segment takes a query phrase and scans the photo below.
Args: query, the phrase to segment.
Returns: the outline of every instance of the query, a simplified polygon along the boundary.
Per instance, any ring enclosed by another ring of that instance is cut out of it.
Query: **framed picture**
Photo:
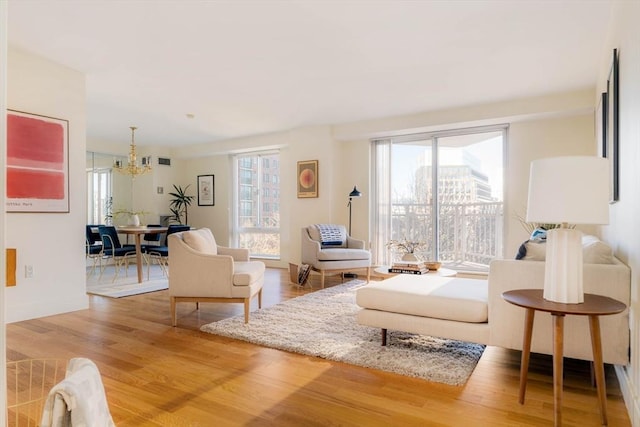
[[[619,114],[618,110],[619,102],[619,61],[617,49],[613,49],[613,54],[612,63],[607,83],[607,95],[606,110],[607,114],[606,121],[606,147],[605,156],[609,159],[611,172],[610,189],[610,204],[619,201]]]
[[[198,206],[215,206],[215,196],[214,179],[214,175],[198,175],[197,180]]]
[[[606,133],[607,131],[607,93],[603,92],[601,95],[600,100],[597,107],[595,117],[595,131],[597,142],[598,149],[598,153],[600,157],[606,157],[607,143]]]
[[[7,109],[7,147],[6,170],[6,212],[46,212],[69,213],[68,121],[61,119]]]
[[[297,198],[318,198],[318,160],[309,160],[307,161],[299,161],[297,164]]]

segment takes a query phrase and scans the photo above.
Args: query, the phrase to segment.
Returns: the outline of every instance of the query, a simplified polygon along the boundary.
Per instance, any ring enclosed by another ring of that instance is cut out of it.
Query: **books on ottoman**
[[[424,262],[420,261],[399,261],[393,263],[389,269],[389,273],[415,274],[425,274],[429,271]]]

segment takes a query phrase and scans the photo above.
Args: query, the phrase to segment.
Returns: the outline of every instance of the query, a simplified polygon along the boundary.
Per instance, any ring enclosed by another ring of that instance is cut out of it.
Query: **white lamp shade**
[[[582,224],[607,224],[609,220],[609,163],[607,159],[593,156],[568,156],[536,160],[531,162],[528,200],[526,221],[531,222],[561,224],[559,223]]]

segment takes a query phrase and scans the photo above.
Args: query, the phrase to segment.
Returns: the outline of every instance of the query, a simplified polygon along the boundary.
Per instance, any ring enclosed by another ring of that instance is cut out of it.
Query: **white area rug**
[[[99,283],[97,276],[90,277],[87,281],[87,293],[114,298],[118,298],[146,293],[168,289],[168,278],[163,276],[162,272],[158,266],[152,266],[148,280],[146,266],[144,267],[143,283],[137,283],[137,274],[135,266],[130,266],[128,272],[128,276],[125,276],[124,271],[119,272],[121,276],[113,283],[113,267],[108,266]]]
[[[355,280],[350,282],[295,298],[271,307],[252,312],[249,324],[244,324],[244,316],[238,316],[202,326],[201,331],[247,341],[260,345],[386,371],[452,385],[463,385],[471,374],[485,349],[483,345],[430,337],[389,330],[387,347],[381,346],[381,329],[356,324],[356,314],[359,308],[355,303],[355,290],[365,283]]]

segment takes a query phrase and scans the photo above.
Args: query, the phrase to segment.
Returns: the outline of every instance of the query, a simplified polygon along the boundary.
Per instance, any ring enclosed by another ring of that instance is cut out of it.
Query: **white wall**
[[[638,224],[640,216],[640,170],[638,166],[640,162],[640,25],[640,2],[617,1],[609,27],[610,33],[606,51],[602,53],[601,70],[598,81],[598,87],[593,96],[596,103],[602,92],[607,90],[605,85],[611,64],[612,49],[619,48],[620,60],[620,122],[620,200],[610,207],[610,225],[603,228],[603,236],[613,244],[617,256],[631,267],[631,298],[630,317],[631,339],[631,362],[629,366],[617,370],[633,426],[640,426],[640,234]]]
[[[7,51],[8,41],[7,26],[8,2],[0,2],[0,111],[4,111],[7,109],[6,96]],[[4,374],[6,371],[6,321],[5,316],[7,304],[5,294],[5,289],[4,285],[0,285],[0,368]],[[5,277],[6,269],[5,242],[3,238],[0,238],[0,277]],[[4,236],[6,228],[6,214],[4,208],[0,212],[0,236]],[[5,174],[0,174],[0,200],[5,200]],[[6,153],[6,131],[0,132],[0,150]],[[0,376],[0,390],[7,390],[6,374]],[[6,414],[7,399],[0,399],[0,414]],[[6,170],[6,156],[0,156],[0,170]],[[0,129],[6,129],[6,115],[0,116]],[[4,427],[7,421],[5,416],[0,416],[0,427]]]
[[[507,150],[507,162],[505,186],[505,207],[506,225],[505,258],[514,257],[521,243],[529,237],[520,224],[517,216],[524,217],[526,212],[529,178],[529,170],[531,161],[536,159],[570,155],[597,155],[594,128],[594,118],[593,114],[544,119],[515,122],[510,126],[508,135],[509,143]],[[591,233],[598,233],[594,227],[580,226],[583,231]]]
[[[17,248],[18,265],[17,286],[5,289],[7,323],[87,308],[88,298],[85,292],[85,260],[84,247],[86,215],[86,188],[85,181],[86,143],[85,80],[83,74],[22,51],[9,49],[8,53],[7,94],[7,108],[69,120],[69,174],[70,213],[10,213],[6,215],[6,226],[4,239],[6,247]],[[33,265],[34,277],[26,280],[24,273],[24,265]]]
[[[576,154],[596,154],[594,123],[593,89],[573,92],[459,109],[334,126],[319,126],[210,144],[205,144],[174,150],[172,161],[182,166],[185,173],[177,180],[184,184],[191,184],[192,195],[195,191],[197,174],[215,174],[215,207],[198,207],[196,201],[190,211],[190,225],[211,228],[220,244],[228,245],[231,216],[231,154],[253,150],[279,148],[281,152],[281,261],[267,263],[272,266],[286,267],[289,262],[300,263],[300,228],[313,223],[334,222],[348,224],[348,194],[355,184],[364,195],[353,201],[352,235],[370,242],[369,221],[371,155],[369,139],[375,135],[501,123],[510,123],[505,188],[506,194],[505,213],[507,217],[505,251],[505,257],[514,257],[520,243],[528,237],[515,217],[517,213],[523,214],[528,186],[529,164],[531,160],[543,157]],[[296,165],[299,160],[319,160],[319,198],[298,199],[296,195]],[[429,124],[421,127],[416,127],[417,123]]]
[[[349,183],[344,184],[341,179],[340,152],[338,143],[332,139],[330,126],[318,126],[278,133],[244,138],[213,145],[205,145],[179,150],[190,157],[181,159],[187,174],[182,177],[183,182],[193,183],[194,195],[197,175],[215,174],[215,206],[197,206],[197,200],[190,210],[190,225],[197,227],[210,227],[221,245],[228,245],[231,222],[232,179],[231,154],[257,150],[279,149],[281,166],[280,208],[281,230],[281,260],[277,262],[266,262],[270,266],[286,267],[289,261],[299,263],[300,229],[305,225],[322,222],[343,221],[334,210],[337,200],[344,200],[344,207],[347,201],[346,196],[353,186]],[[298,199],[296,192],[296,174],[297,162],[304,160],[319,160],[319,198]]]
[[[353,218],[353,233],[360,238],[368,238],[369,173],[370,167],[369,138],[402,133],[429,131],[508,123],[509,129],[506,151],[505,190],[505,258],[514,257],[519,246],[528,236],[517,220],[516,214],[524,214],[528,189],[529,165],[532,160],[539,158],[566,155],[597,154],[594,129],[594,111],[592,90],[581,90],[562,94],[556,94],[527,99],[522,99],[442,111],[428,112],[414,115],[338,125],[334,129],[335,138],[345,142],[341,144],[342,157],[350,163],[342,168],[343,180],[357,183],[360,190],[364,192],[363,200],[354,201]],[[585,231],[596,232],[593,228],[585,227]],[[346,210],[343,217],[346,224],[348,218]]]

